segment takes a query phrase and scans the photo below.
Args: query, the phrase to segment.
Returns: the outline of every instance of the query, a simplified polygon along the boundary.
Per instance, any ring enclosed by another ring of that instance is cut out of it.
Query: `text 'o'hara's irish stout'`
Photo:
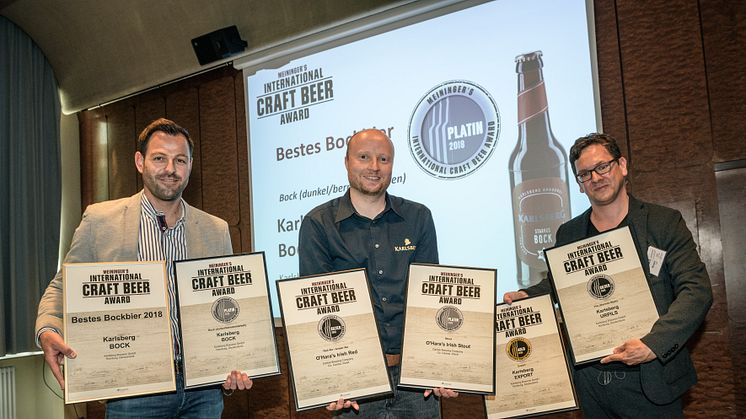
[[[509,165],[514,223],[518,287],[523,288],[539,283],[547,269],[542,250],[554,246],[557,228],[571,217],[566,153],[552,133],[548,111],[543,72],[543,63],[541,50],[516,56],[516,71],[518,75],[518,139],[509,161]]]

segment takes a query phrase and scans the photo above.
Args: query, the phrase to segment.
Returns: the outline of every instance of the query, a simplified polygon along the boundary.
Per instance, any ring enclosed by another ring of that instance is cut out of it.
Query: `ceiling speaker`
[[[234,25],[192,39],[192,45],[200,65],[204,65],[216,61],[241,53],[246,49],[248,43],[240,38],[237,27]]]

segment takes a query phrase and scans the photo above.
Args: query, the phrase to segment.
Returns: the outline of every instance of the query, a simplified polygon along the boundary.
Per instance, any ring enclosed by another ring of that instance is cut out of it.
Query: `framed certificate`
[[[659,317],[629,227],[622,227],[573,243],[544,250],[564,321],[575,364],[592,362],[613,352],[613,348],[632,338],[640,338],[649,333],[654,323]]]
[[[392,389],[376,324],[365,269],[359,269],[294,279],[281,280],[276,282],[286,337],[292,385],[296,407],[298,411],[325,405],[340,398],[358,400],[391,393]]]
[[[223,382],[232,370],[242,370],[252,377],[275,375],[280,373],[273,321],[270,305],[264,253],[258,253],[177,261],[175,265],[185,383],[187,388]]]
[[[495,329],[496,269],[487,269],[425,264],[411,264],[409,269],[402,351],[400,387],[427,388],[445,387],[463,392],[479,394],[495,394]]]
[[[517,301],[511,305],[498,304],[495,320],[495,327],[497,335],[497,387],[495,396],[485,396],[485,405],[488,419],[504,418],[553,413],[578,408],[569,364],[563,344],[551,297],[546,294]]]
[[[75,359],[65,358],[65,404],[162,392],[175,391],[175,378],[165,267],[164,261],[151,262],[86,263],[64,264],[62,269],[63,279],[63,325],[65,342],[79,354]]]

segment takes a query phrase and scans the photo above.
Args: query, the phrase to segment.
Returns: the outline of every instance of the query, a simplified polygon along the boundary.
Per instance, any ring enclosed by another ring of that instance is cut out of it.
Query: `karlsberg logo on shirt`
[[[411,244],[411,242],[409,238],[405,238],[404,241],[404,245],[402,246],[394,246],[394,250],[398,252],[407,251],[412,251],[416,250],[416,245]]]

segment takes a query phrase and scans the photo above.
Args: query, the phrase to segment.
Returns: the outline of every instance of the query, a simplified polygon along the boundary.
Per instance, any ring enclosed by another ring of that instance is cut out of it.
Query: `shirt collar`
[[[143,214],[150,218],[157,223],[157,217],[156,219],[157,211],[149,201],[144,191],[141,191],[141,207]],[[183,222],[186,218],[186,207],[183,198],[179,198],[181,206],[181,216],[175,225],[178,225]]]
[[[340,198],[339,205],[335,218],[335,223],[338,223],[352,216],[357,214],[351,201],[350,192],[349,190]],[[385,195],[386,204],[384,210],[375,218],[380,218],[390,210],[401,218],[404,219],[401,214],[398,203],[386,192]]]

